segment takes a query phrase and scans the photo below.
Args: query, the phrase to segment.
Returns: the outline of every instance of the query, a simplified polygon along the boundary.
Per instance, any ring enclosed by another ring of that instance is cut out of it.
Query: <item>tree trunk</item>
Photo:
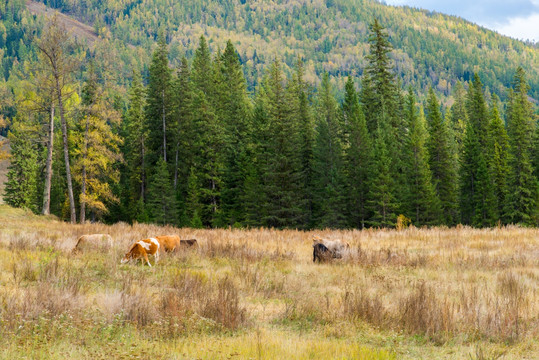
[[[141,178],[141,198],[144,203],[145,200],[145,183],[146,179],[145,166],[145,147],[144,140],[142,140],[142,151]]]
[[[165,164],[167,162],[167,158],[166,133],[166,125],[165,106],[165,96],[164,89],[162,94],[163,102],[162,112],[163,132],[163,152]]]
[[[64,156],[66,171],[66,176],[68,191],[68,195],[70,203],[70,219],[71,223],[76,223],[76,213],[72,182],[70,165],[69,156],[68,141],[67,132],[67,125],[65,117],[62,97],[62,93],[58,77],[56,77],[56,88],[61,121],[61,124],[63,139]]]
[[[179,147],[179,143],[177,143],[176,146],[175,160],[174,179],[174,189],[176,192],[178,180],[178,165]]]
[[[51,186],[52,172],[52,165],[54,130],[54,100],[51,101],[50,119],[48,137],[47,152],[47,156],[45,172],[45,184],[43,198],[43,204],[42,215],[50,215]]]
[[[86,211],[86,179],[87,175],[86,170],[86,166],[85,162],[87,157],[88,145],[88,116],[86,119],[84,139],[83,161],[82,168],[81,190],[80,207],[80,222],[81,224],[85,223]]]

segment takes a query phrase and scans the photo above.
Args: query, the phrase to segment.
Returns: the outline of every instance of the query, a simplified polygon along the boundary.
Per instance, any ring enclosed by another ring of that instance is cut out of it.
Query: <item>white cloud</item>
[[[493,26],[496,30],[502,34],[515,38],[523,40],[539,41],[539,13],[534,13],[527,17],[520,17],[510,18],[507,24],[497,25]]]

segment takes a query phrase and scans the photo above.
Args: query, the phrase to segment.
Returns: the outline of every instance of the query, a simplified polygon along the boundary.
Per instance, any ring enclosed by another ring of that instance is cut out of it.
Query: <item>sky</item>
[[[539,42],[539,0],[385,0],[385,3],[392,5],[406,5],[458,16],[470,21],[508,36],[518,39]]]

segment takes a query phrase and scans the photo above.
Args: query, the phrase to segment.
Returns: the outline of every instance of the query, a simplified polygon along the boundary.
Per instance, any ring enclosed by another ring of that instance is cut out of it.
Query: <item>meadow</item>
[[[527,359],[538,359],[539,352],[539,230],[516,227],[476,229],[466,227],[422,229],[343,231],[326,230],[309,232],[271,229],[229,230],[181,229],[143,224],[96,224],[74,225],[0,205],[0,317],[0,359],[129,359]],[[120,265],[120,259],[134,240],[164,234],[178,234],[182,238],[197,238],[200,248],[165,255],[154,267],[132,264]],[[312,260],[312,238],[314,234],[330,239],[342,239],[350,244],[351,253],[330,263],[314,264]],[[88,233],[109,233],[115,241],[112,251],[90,251],[72,254],[77,237]]]

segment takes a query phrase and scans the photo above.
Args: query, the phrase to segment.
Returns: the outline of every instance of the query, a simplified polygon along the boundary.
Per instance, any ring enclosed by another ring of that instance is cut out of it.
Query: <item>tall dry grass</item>
[[[425,229],[302,232],[291,230],[254,229],[250,230],[210,230],[180,229],[142,224],[129,225],[122,223],[109,226],[101,224],[73,225],[33,216],[3,216],[0,210],[0,303],[0,322],[3,336],[16,338],[18,329],[34,325],[41,321],[66,321],[73,327],[101,326],[132,327],[154,337],[172,339],[190,334],[214,334],[258,331],[262,328],[293,329],[301,334],[322,329],[331,336],[342,337],[352,336],[347,329],[369,328],[379,332],[419,336],[437,346],[452,342],[467,344],[483,342],[513,346],[526,343],[530,354],[538,352],[539,320],[539,230],[513,227],[478,230],[466,227]],[[164,256],[158,266],[119,265],[119,259],[134,240],[162,234],[177,234],[184,238],[196,238],[201,247]],[[341,239],[351,244],[351,251],[342,258],[326,264],[312,264],[312,238],[313,234],[332,239]],[[71,250],[79,236],[87,233],[109,233],[116,242],[109,253],[93,251],[72,255]]]

